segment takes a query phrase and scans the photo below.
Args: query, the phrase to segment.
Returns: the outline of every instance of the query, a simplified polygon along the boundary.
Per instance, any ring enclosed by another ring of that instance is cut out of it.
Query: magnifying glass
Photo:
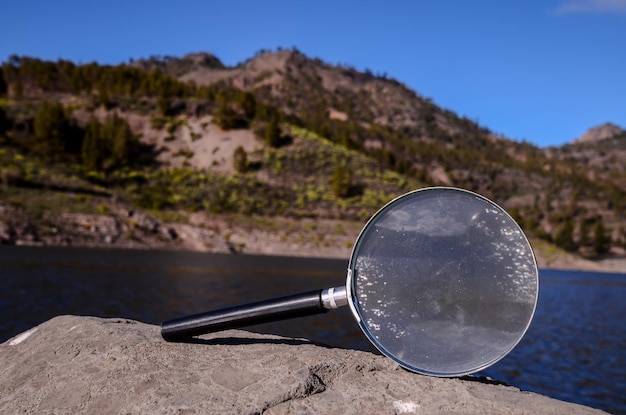
[[[538,293],[538,269],[531,246],[519,226],[502,208],[486,198],[470,191],[448,187],[431,187],[407,193],[389,202],[368,221],[357,238],[349,261],[346,285],[292,295],[170,320],[162,323],[160,332],[166,341],[180,341],[206,333],[315,314],[348,305],[363,332],[379,351],[406,369],[422,374],[445,377],[460,376],[480,371],[500,360],[514,348],[528,329],[535,310]]]

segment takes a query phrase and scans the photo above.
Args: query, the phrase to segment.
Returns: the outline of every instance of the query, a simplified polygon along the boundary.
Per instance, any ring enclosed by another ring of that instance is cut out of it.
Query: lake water
[[[310,259],[260,256],[240,256],[179,252],[61,248],[0,247],[0,342],[55,316],[65,314],[123,317],[155,324],[171,318],[289,294],[344,285],[347,260]],[[532,391],[567,401],[580,403],[614,413],[626,413],[626,274],[597,273],[542,270],[540,274],[540,296],[534,320],[526,336],[507,357],[478,375],[486,375],[527,391]],[[303,337],[338,347],[375,351],[356,324],[348,307],[322,315],[252,327],[248,330],[297,337]]]

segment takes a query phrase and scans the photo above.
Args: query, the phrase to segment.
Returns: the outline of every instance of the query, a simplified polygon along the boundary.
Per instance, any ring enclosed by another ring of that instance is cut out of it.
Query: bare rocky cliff
[[[624,130],[614,124],[610,123],[607,123],[591,128],[584,134],[574,141],[582,143],[599,141],[617,136],[618,135],[624,133]]]
[[[495,381],[470,377],[445,379],[414,374],[402,369],[389,359],[366,352],[331,348],[314,344],[304,339],[293,339],[234,330],[207,335],[188,343],[167,343],[161,339],[158,327],[124,319],[105,319],[90,317],[61,316],[51,320],[0,345],[0,413],[81,414],[118,414],[139,413],[162,414],[300,414],[304,413],[337,414],[504,414],[599,414],[603,411],[522,391]]]

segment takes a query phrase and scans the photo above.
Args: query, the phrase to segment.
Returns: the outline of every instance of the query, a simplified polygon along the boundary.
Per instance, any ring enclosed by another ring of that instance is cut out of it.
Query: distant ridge
[[[622,128],[612,123],[606,123],[601,125],[591,128],[584,134],[580,137],[574,140],[574,143],[583,143],[594,142],[603,140],[608,139],[625,132]]]
[[[215,55],[205,52],[200,52],[196,53],[190,53],[181,58],[169,56],[152,56],[147,59],[142,59],[134,60],[131,65],[134,67],[148,71],[153,70],[159,70],[173,77],[179,77],[196,70],[200,68],[217,69],[225,69],[224,64]]]

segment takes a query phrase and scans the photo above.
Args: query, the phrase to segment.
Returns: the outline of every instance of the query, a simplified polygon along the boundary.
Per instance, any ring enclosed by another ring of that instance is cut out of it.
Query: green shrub
[[[153,116],[151,119],[151,126],[153,129],[160,130],[164,128],[168,121],[166,117],[157,116]]]
[[[212,121],[224,130],[244,128],[248,128],[248,121],[242,117],[226,103],[222,103],[216,112]]]

